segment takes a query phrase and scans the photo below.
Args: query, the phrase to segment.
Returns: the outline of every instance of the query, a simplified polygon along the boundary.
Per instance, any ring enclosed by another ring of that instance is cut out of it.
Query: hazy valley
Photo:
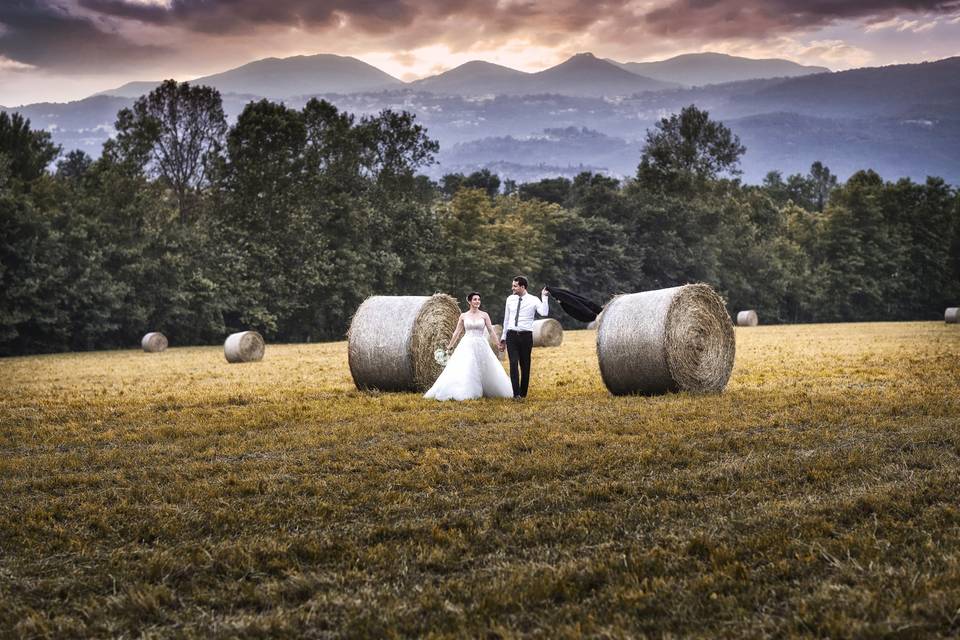
[[[221,91],[227,116],[233,120],[247,102],[266,97],[298,108],[317,95],[355,114],[372,114],[385,108],[412,111],[440,144],[440,154],[428,173],[437,177],[449,172],[487,168],[518,182],[591,170],[624,177],[633,174],[647,130],[659,119],[691,103],[705,109],[739,135],[747,148],[742,164],[744,181],[759,182],[768,171],[802,172],[819,159],[843,179],[858,169],[873,168],[886,178],[940,176],[955,184],[960,180],[960,59],[837,72],[775,60],[751,60],[715,54],[694,54],[656,63],[619,63],[580,53],[558,66],[536,73],[527,73],[476,60],[433,77],[406,83],[356,59],[329,55],[262,60],[191,82],[215,86]],[[49,130],[65,151],[80,148],[95,158],[112,132],[116,113],[157,83],[138,82],[67,104],[43,103],[14,108],[30,119],[33,126]]]

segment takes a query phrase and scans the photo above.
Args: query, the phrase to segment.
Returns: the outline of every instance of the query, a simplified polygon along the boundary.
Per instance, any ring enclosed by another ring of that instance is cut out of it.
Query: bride
[[[466,297],[471,309],[461,314],[447,348],[447,352],[463,333],[463,338],[449,359],[444,370],[424,397],[439,400],[465,400],[483,397],[511,398],[513,394],[511,382],[485,336],[485,330],[494,336],[494,330],[489,315],[479,309],[481,302],[480,293],[472,292]]]

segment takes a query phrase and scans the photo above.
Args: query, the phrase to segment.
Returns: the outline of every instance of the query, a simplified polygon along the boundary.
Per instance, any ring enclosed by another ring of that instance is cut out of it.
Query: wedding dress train
[[[464,323],[465,334],[449,359],[444,370],[424,396],[429,399],[444,400],[468,400],[482,397],[511,398],[513,394],[511,382],[501,363],[493,352],[485,334],[485,323],[483,319],[472,319],[465,316]]]

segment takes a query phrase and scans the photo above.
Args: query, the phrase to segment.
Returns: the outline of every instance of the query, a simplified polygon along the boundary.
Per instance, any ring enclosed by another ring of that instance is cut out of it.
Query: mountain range
[[[652,63],[618,62],[600,59],[589,53],[580,53],[553,67],[537,72],[530,73],[479,60],[471,61],[439,74],[406,83],[356,58],[327,54],[263,59],[220,73],[196,78],[189,82],[215,87],[223,94],[251,95],[276,100],[306,95],[368,93],[404,89],[447,95],[481,96],[550,94],[591,97],[630,95],[643,92],[761,78],[788,77],[830,71],[822,67],[807,67],[784,60],[756,60],[713,53],[691,54]],[[152,90],[159,82],[136,81],[98,94],[134,98]]]
[[[624,95],[680,87],[678,83],[645,77],[587,53],[580,53],[554,67],[535,73],[528,73],[482,61],[471,61],[443,73],[410,83],[410,89],[438,94],[453,95],[519,95],[552,94],[575,96],[589,96]]]
[[[661,118],[694,103],[731,128],[748,148],[742,162],[745,180],[758,183],[768,171],[803,172],[819,159],[842,178],[861,168],[874,168],[887,178],[941,176],[954,184],[960,183],[960,57],[928,63],[857,69],[834,73],[781,61],[753,61],[714,54],[694,54],[654,63],[616,63],[582,53],[542,72],[528,73],[477,60],[429,78],[406,83],[356,59],[326,55],[262,60],[191,82],[219,87],[228,119],[234,119],[251,99],[267,97],[300,109],[311,96],[320,96],[358,116],[388,109],[412,111],[441,146],[437,164],[428,169],[435,178],[449,171],[498,170],[516,180],[575,174],[585,168],[620,176],[634,173],[647,131]],[[16,108],[37,128],[45,128],[65,150],[79,148],[96,157],[111,132],[118,111],[157,83],[134,83],[86,99],[64,104],[42,103]]]
[[[215,87],[221,92],[262,97],[278,100],[291,96],[334,93],[354,93],[386,90],[403,86],[403,82],[369,64],[352,57],[329,54],[261,59],[227,71],[194,79],[190,83]],[[105,91],[100,94],[135,98],[152,90],[160,81],[152,82],[130,82],[116,89]]]

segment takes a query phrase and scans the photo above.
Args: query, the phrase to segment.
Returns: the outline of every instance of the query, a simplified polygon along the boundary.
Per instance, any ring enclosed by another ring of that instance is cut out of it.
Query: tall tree
[[[189,218],[194,192],[206,184],[211,164],[220,152],[227,129],[220,93],[212,87],[198,86],[167,80],[150,93],[138,99],[131,108],[119,111],[116,123],[117,137],[114,149],[124,159],[134,166],[166,181],[174,192],[181,220]]]
[[[419,168],[432,164],[440,145],[428,137],[426,129],[421,125],[415,123],[415,115],[408,112],[396,112],[386,108],[376,116],[364,118],[358,126],[358,132],[367,147],[367,169],[379,182],[404,178],[411,179]]]
[[[821,212],[823,211],[833,190],[838,186],[838,178],[830,172],[829,168],[824,165],[819,161],[815,161],[811,166],[809,177],[812,187],[815,210]]]
[[[27,182],[37,179],[44,174],[47,166],[59,155],[61,148],[53,143],[49,132],[31,129],[29,120],[24,118],[20,113],[9,114],[5,111],[0,113],[0,154],[7,157],[7,178]]]
[[[644,187],[656,190],[682,191],[716,179],[722,174],[739,175],[739,159],[746,150],[737,136],[721,123],[710,119],[708,112],[691,105],[682,109],[680,113],[660,120],[653,131],[648,131],[636,177]]]

